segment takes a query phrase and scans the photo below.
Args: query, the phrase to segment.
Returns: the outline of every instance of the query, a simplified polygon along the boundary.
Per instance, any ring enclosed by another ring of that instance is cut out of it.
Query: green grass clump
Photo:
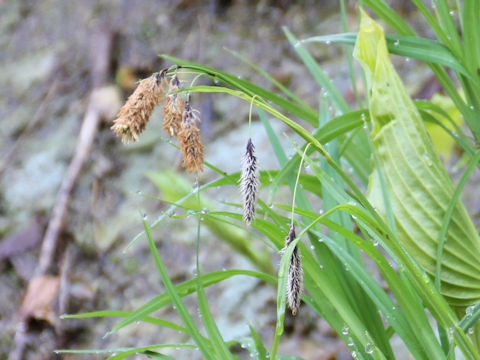
[[[307,104],[265,72],[233,52],[255,71],[268,79],[276,90],[272,91],[220,70],[169,56],[162,56],[176,65],[162,75],[204,76],[215,80],[216,86],[193,86],[175,91],[187,100],[197,92],[228,94],[245,100],[246,106],[255,105],[281,169],[263,169],[247,181],[269,190],[268,201],[258,200],[256,214],[250,228],[241,226],[241,204],[229,204],[227,209],[215,209],[201,193],[208,188],[236,185],[246,177],[240,173],[227,174],[206,161],[206,166],[218,175],[216,179],[191,191],[183,189],[180,175],[150,172],[148,176],[162,191],[171,208],[150,225],[143,220],[144,230],[129,246],[145,234],[166,291],[131,313],[110,311],[64,316],[77,318],[114,316],[123,318],[108,334],[114,333],[135,321],[145,321],[189,334],[194,343],[179,345],[164,344],[135,349],[110,349],[117,354],[109,359],[121,359],[138,352],[156,358],[167,359],[160,347],[197,347],[206,359],[233,359],[232,346],[241,342],[258,360],[294,358],[277,354],[283,331],[292,260],[300,251],[304,287],[303,302],[328,321],[348,346],[354,359],[396,359],[390,338],[396,333],[415,359],[451,359],[457,349],[467,359],[480,359],[480,337],[476,322],[480,314],[480,237],[459,197],[480,157],[475,145],[444,109],[429,101],[411,101],[390,60],[390,53],[426,62],[462,116],[477,142],[480,138],[480,13],[478,0],[465,0],[462,8],[451,9],[446,0],[436,0],[431,11],[419,0],[412,0],[435,34],[436,40],[419,37],[407,23],[382,0],[364,0],[362,4],[397,32],[385,36],[381,27],[360,8],[361,25],[358,33],[347,33],[344,0],[340,2],[345,33],[314,37],[300,41],[286,28],[285,35],[319,86],[319,111]],[[197,256],[197,277],[175,286],[171,281],[150,232],[172,214],[176,207],[198,217],[197,252],[202,222],[233,247],[236,253],[249,259],[261,271],[231,270],[201,274]],[[262,339],[251,326],[251,336],[241,339],[224,339],[210,310],[204,288],[236,275],[254,276],[277,287],[277,323],[270,339]],[[346,47],[347,59],[357,103],[350,106],[306,48],[316,42],[339,43]],[[425,130],[425,122],[441,126],[464,152],[468,164],[459,183],[454,186]],[[295,154],[289,158],[270,122],[280,120],[303,139],[303,144],[291,144]],[[150,316],[153,312],[170,304],[174,305],[183,326]],[[193,319],[181,298],[192,293],[197,294],[203,329]],[[373,261],[390,288],[387,292],[366,269],[362,253]],[[352,44],[354,56],[362,63],[364,96],[357,91],[352,56]],[[291,189],[293,205],[275,196],[280,188]],[[277,273],[270,259],[270,250],[281,251],[282,259]],[[313,210],[312,199],[319,199],[324,206],[321,214]],[[264,248],[260,250],[251,246],[251,237],[262,239]],[[285,237],[294,224],[297,230],[285,246]],[[185,157],[196,153],[182,147]],[[309,166],[309,174],[303,172],[303,163]],[[453,124],[446,127],[440,117]],[[268,351],[265,340],[273,345]]]

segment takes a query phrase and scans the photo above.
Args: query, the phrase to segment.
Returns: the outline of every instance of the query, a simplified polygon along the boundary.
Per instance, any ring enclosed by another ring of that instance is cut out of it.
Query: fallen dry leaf
[[[38,276],[33,278],[30,282],[20,311],[22,318],[26,321],[33,319],[46,321],[55,327],[57,316],[54,310],[55,301],[56,301],[59,289],[60,281],[59,276],[50,276],[46,275],[44,276]]]

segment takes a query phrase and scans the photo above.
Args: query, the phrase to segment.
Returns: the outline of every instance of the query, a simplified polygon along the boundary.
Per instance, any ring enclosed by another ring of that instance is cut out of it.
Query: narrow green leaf
[[[143,220],[143,224],[148,242],[158,270],[163,282],[172,302],[175,306],[177,312],[184,323],[187,330],[203,354],[208,359],[214,359],[211,353],[211,350],[203,339],[202,335],[193,320],[181,298],[172,283],[164,265],[161,259],[153,239],[150,233],[150,230],[145,220]]]
[[[239,59],[246,64],[259,73],[263,76],[273,84],[286,95],[297,103],[302,106],[309,111],[310,111],[313,116],[318,116],[317,112],[312,108],[304,102],[297,96],[283,85],[277,80],[268,73],[255,64],[251,62],[241,55],[235,51],[230,49],[226,48],[227,51],[234,56]]]
[[[388,35],[387,33],[386,37],[388,49],[390,53],[427,62],[449,67],[461,73],[470,78],[471,75],[445,45],[433,40],[416,36]],[[343,34],[338,34],[322,36],[317,36],[302,40],[302,43],[317,42],[326,42],[341,43],[351,45],[355,44],[358,33],[345,33]]]
[[[328,95],[328,96],[338,113],[340,115],[349,111],[349,107],[339,91],[331,82],[327,75],[320,67],[314,59],[290,31],[285,26],[283,30],[291,44],[311,73],[319,85]]]
[[[298,243],[300,238],[298,237],[293,241],[291,242],[284,252],[281,261],[278,273],[277,300],[277,317],[275,331],[274,341],[272,346],[271,355],[272,358],[275,359],[279,343],[280,338],[283,333],[284,329],[284,321],[287,301],[286,296],[288,270],[293,252]]]
[[[249,325],[250,330],[253,341],[254,339],[255,349],[255,356],[257,360],[269,360],[270,356],[268,351],[263,344],[259,335],[251,325]]]
[[[470,72],[470,73],[475,74],[480,66],[480,20],[479,22],[480,14],[480,6],[478,0],[464,0],[463,19],[463,31],[464,43],[465,59],[466,65]]]
[[[263,99],[267,99],[277,105],[315,126],[318,122],[317,115],[301,106],[274,93],[256,85],[248,81],[229,74],[220,70],[166,55],[162,55],[163,58],[179,65],[183,68],[192,70],[201,73],[235,88],[239,91],[245,94],[250,98],[256,95]]]
[[[121,311],[106,310],[102,311],[98,311],[78,314],[65,314],[59,317],[62,319],[81,319],[85,318],[108,317],[122,317],[126,318],[132,315],[132,312]],[[140,321],[157,325],[170,328],[179,331],[183,332],[188,333],[185,328],[174,323],[166,320],[160,319],[155,317],[145,316]]]
[[[379,16],[383,19],[394,29],[400,34],[406,36],[415,36],[415,33],[399,14],[398,14],[383,0],[362,0],[364,4],[365,4],[371,9]]]
[[[130,324],[145,318],[147,316],[153,312],[170,303],[171,299],[168,293],[164,293],[158,296],[157,296],[136,310],[130,315],[113,327],[113,328],[107,335],[113,334],[122,328]],[[223,270],[200,275],[201,280],[204,287],[212,285],[234,276],[242,275],[254,277],[266,282],[275,283],[276,279],[270,275],[254,271],[246,270]],[[176,291],[182,298],[196,291],[196,279],[191,279],[174,287]]]
[[[169,345],[151,345],[143,347],[134,348],[130,350],[122,352],[116,355],[111,356],[106,360],[120,360],[139,353],[144,353],[148,351],[153,349],[164,348],[168,347],[169,348],[173,347],[178,348],[195,348],[195,346],[193,345],[187,345],[181,344],[183,345],[175,345],[177,346]],[[166,357],[167,360],[171,357]],[[209,356],[205,357],[209,358],[210,354]]]

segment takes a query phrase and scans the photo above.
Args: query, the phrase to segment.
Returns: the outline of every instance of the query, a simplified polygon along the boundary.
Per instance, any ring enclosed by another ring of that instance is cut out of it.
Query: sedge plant
[[[175,65],[140,82],[139,89],[156,93],[147,105],[134,92],[112,128],[125,140],[136,140],[146,124],[145,119],[165,96],[164,125],[167,134],[182,151],[186,170],[196,174],[205,167],[217,177],[213,180],[193,187],[177,173],[148,172],[148,176],[161,190],[170,208],[152,223],[143,222],[144,229],[128,246],[146,237],[165,291],[132,312],[108,310],[68,316],[63,318],[121,317],[109,335],[137,321],[144,321],[188,334],[192,341],[185,344],[159,344],[138,348],[101,350],[113,353],[108,359],[120,359],[139,353],[162,359],[172,358],[162,353],[164,347],[195,347],[208,359],[235,359],[232,345],[242,343],[257,360],[295,358],[278,353],[286,311],[301,312],[300,300],[328,322],[343,340],[355,359],[394,359],[399,357],[392,347],[392,336],[399,338],[414,359],[453,359],[460,353],[465,359],[480,359],[480,331],[476,322],[480,316],[480,237],[460,198],[464,187],[480,159],[476,144],[480,137],[480,6],[478,0],[466,0],[452,8],[446,0],[435,0],[429,9],[419,0],[412,1],[435,34],[435,39],[422,38],[383,0],[364,0],[361,5],[391,27],[395,33],[388,34],[360,7],[360,26],[357,33],[347,32],[345,2],[340,0],[344,32],[299,40],[285,27],[285,35],[318,85],[320,97],[318,110],[305,102],[267,73],[233,51],[233,55],[270,81],[274,90],[263,88],[227,72],[165,55]],[[253,141],[247,138],[243,170],[228,175],[205,158],[197,123],[200,116],[192,106],[197,92],[235,96],[257,111],[280,167],[276,169],[258,169]],[[198,216],[197,249],[202,226],[207,226],[230,245],[238,255],[248,258],[258,271],[235,269],[201,274],[197,257],[197,277],[175,285],[169,277],[150,230],[171,217],[174,209]],[[277,320],[270,339],[262,339],[252,326],[250,335],[241,339],[224,339],[209,308],[204,288],[238,275],[256,277],[277,288]],[[426,62],[464,120],[474,139],[441,107],[431,101],[412,101],[390,60],[390,53]],[[349,104],[309,52],[314,43],[336,43],[345,46],[356,104]],[[463,152],[467,165],[457,186],[451,180],[426,131],[425,124],[440,127]],[[230,203],[226,209],[217,209],[202,193],[209,188],[228,187],[237,190],[240,181],[242,186],[244,205]],[[288,151],[271,125],[271,121],[281,121],[300,137],[304,144],[292,142],[293,156],[287,156]],[[215,86],[180,86],[177,76],[205,76],[215,81]],[[183,324],[178,324],[151,316],[154,311],[173,304]],[[193,293],[197,295],[202,324],[194,321],[182,298]],[[364,260],[365,255],[373,262],[388,285],[388,291],[367,271]],[[281,253],[281,264],[275,269],[270,258],[272,250]],[[277,192],[284,188],[291,189],[293,205]],[[262,239],[263,250],[253,249],[251,242]],[[268,190],[268,198],[258,198],[258,187]],[[354,72],[353,60],[361,63],[361,75]],[[364,95],[357,88],[357,78],[363,78]],[[319,214],[312,199],[320,201],[323,209]],[[96,350],[61,350],[65,352],[89,353]],[[129,118],[137,114],[141,121],[134,123]]]

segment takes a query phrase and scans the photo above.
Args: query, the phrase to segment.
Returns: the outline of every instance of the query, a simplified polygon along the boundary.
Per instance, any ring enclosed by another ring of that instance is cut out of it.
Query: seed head
[[[185,104],[181,95],[176,93],[166,95],[166,100],[164,106],[164,118],[163,125],[164,129],[170,137],[176,137],[181,129],[182,115],[183,111],[185,107]],[[170,84],[169,92],[173,92],[179,90],[179,82],[177,77],[174,77]]]
[[[182,115],[181,127],[178,136],[179,144],[183,154],[183,165],[189,173],[195,173],[203,170],[204,162],[204,150],[200,135],[200,131],[197,124],[200,120],[197,114],[197,110],[192,109],[190,104],[187,100]]]
[[[138,136],[145,128],[149,120],[154,108],[162,99],[165,92],[166,81],[165,76],[166,70],[153,74],[149,77],[142,80],[124,105],[120,110],[111,128],[116,134],[122,138],[122,142],[125,143],[138,140]]]
[[[243,218],[246,224],[250,225],[255,216],[255,210],[258,187],[259,183],[258,176],[258,162],[255,153],[255,148],[250,137],[249,139],[242,160],[242,166],[240,182],[240,188],[243,198]]]
[[[303,291],[303,271],[300,254],[297,246],[296,245],[291,257],[290,262],[287,281],[287,301],[288,305],[292,312],[292,315],[296,315],[299,307],[301,299],[301,295]],[[295,229],[292,224],[289,231],[285,241],[285,249],[295,238]]]

